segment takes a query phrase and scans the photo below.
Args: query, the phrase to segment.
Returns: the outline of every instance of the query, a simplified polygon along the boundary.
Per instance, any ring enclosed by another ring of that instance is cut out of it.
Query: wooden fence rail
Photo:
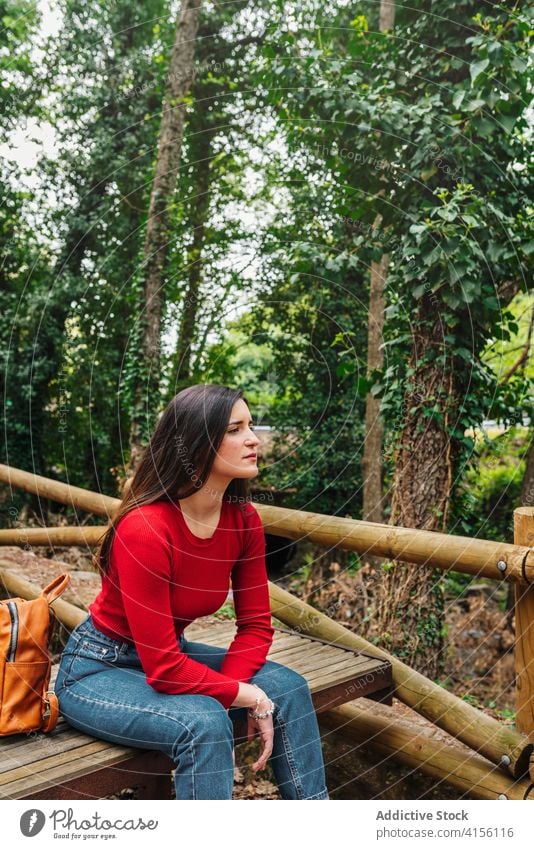
[[[534,660],[534,508],[520,508],[515,511],[515,531],[514,544],[503,543],[378,524],[277,507],[255,504],[266,532],[298,540],[307,539],[316,543],[419,564],[515,582],[516,636],[515,654],[517,689],[517,730],[527,735],[528,739],[481,713],[389,655],[397,674],[396,683],[398,697],[496,764],[509,770],[517,780],[529,768],[534,781]],[[375,652],[380,651],[352,632],[270,583],[270,591],[273,614],[286,624],[310,635]],[[0,465],[0,480],[12,486],[109,518],[119,506],[119,500]],[[0,544],[97,545],[105,527],[83,527],[74,528],[12,529],[0,531]]]
[[[504,543],[408,528],[404,528],[255,503],[263,525],[265,532],[297,540],[305,539],[318,544],[424,565],[445,570],[452,569],[474,575],[522,583],[534,582],[534,550],[525,545]],[[119,499],[88,491],[0,464],[0,480],[11,486],[99,515],[111,517],[120,503]],[[20,529],[0,531],[0,544],[25,544],[14,541],[26,534],[29,545],[54,544],[58,545],[81,544],[96,545],[104,529],[84,526],[79,528]]]

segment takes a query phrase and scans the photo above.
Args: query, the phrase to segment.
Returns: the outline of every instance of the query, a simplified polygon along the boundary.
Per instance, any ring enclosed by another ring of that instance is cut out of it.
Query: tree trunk
[[[440,343],[440,322],[431,323],[433,304],[423,301],[414,337],[410,365],[414,372],[413,381],[406,394],[404,404],[405,414],[395,466],[391,523],[402,526],[432,530],[445,530],[452,481],[453,451],[447,429],[449,410],[454,401],[452,368],[447,375],[422,360],[424,352]],[[384,576],[378,594],[378,627],[386,646],[420,671],[433,678],[439,674],[442,664],[444,602],[440,572],[397,562]],[[379,403],[368,395],[366,410],[366,442],[363,461],[364,479],[364,517],[382,522],[381,484],[382,462],[382,425],[379,421]],[[384,306],[383,293],[389,260],[385,254],[379,263],[372,263],[369,325],[369,370],[380,367],[381,322],[377,311]],[[394,28],[395,3],[382,0],[380,7],[380,32]],[[428,412],[436,404],[436,415],[429,417]],[[377,332],[371,334],[374,326],[380,329],[380,340]],[[446,384],[445,392],[440,384],[444,379]],[[368,442],[368,426],[371,437]]]
[[[368,393],[366,402],[364,450],[362,459],[363,493],[363,519],[379,523],[383,523],[382,468],[383,423],[380,413],[380,401]],[[379,262],[371,262],[368,338],[367,371],[368,376],[375,370],[381,369],[383,365],[383,354],[381,347],[383,340],[384,310],[384,291],[390,255],[384,253]],[[395,3],[381,0],[380,8],[379,29],[383,33],[393,28],[395,16]],[[381,216],[377,216],[375,227],[380,226]]]
[[[150,200],[144,248],[141,339],[141,376],[135,389],[130,436],[130,470],[134,469],[140,455],[144,438],[151,427],[151,418],[155,410],[159,393],[159,383],[161,352],[161,316],[165,266],[169,234],[169,209],[173,200],[180,163],[186,111],[185,99],[190,90],[194,75],[195,46],[199,20],[200,0],[182,0],[177,26],[164,99],[157,158]]]
[[[205,227],[209,209],[210,169],[210,161],[212,132],[204,128],[200,133],[201,143],[193,149],[196,165],[193,181],[195,188],[196,201],[193,206],[190,221],[193,237],[193,242],[188,257],[188,285],[184,301],[176,350],[176,358],[175,393],[186,386],[191,377],[191,344],[195,337],[195,330],[197,323],[199,299],[199,292],[202,280],[202,269]]]
[[[383,523],[382,472],[382,448],[384,427],[380,412],[380,400],[368,393],[366,401],[365,426],[365,441],[362,461],[363,481],[363,520]],[[389,254],[384,254],[379,262],[372,262],[371,270],[368,331],[368,347],[367,370],[368,377],[374,371],[382,368],[384,359],[382,350],[384,317],[384,285],[389,263]]]
[[[393,29],[395,18],[395,2],[390,2],[390,0],[381,0],[380,7],[379,30],[383,32]]]
[[[428,353],[432,350],[442,354],[442,331],[437,310],[426,295],[414,321],[415,326],[409,368],[414,371],[403,402],[404,415],[395,462],[391,523],[400,526],[445,532],[457,449],[448,432],[448,426],[458,402],[452,363],[449,359],[444,367],[428,361]],[[379,593],[378,628],[385,639],[384,645],[416,669],[432,678],[439,676],[442,665],[443,625],[444,608],[441,575],[439,571],[403,563],[395,563],[385,575]]]

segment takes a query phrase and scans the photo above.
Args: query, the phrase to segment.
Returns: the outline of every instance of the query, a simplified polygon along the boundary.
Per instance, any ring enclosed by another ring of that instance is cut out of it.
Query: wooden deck
[[[127,787],[137,787],[140,799],[172,798],[171,771],[173,767],[171,760],[162,753],[119,746],[81,733],[61,719],[52,734],[37,733],[0,738],[0,799],[52,799],[103,798]],[[302,674],[308,681],[315,708],[318,713],[363,696],[391,703],[392,673],[390,663],[366,653],[357,652],[285,629],[277,628],[268,659],[287,666]],[[208,629],[188,628],[188,640],[227,647],[235,634],[235,622],[222,622]],[[236,727],[236,744],[243,740],[244,729]]]

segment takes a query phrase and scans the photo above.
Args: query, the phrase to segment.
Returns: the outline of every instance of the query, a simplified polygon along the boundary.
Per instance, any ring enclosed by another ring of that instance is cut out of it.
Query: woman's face
[[[253,478],[258,474],[257,459],[257,449],[260,441],[252,429],[252,421],[247,404],[240,398],[233,406],[225,435],[218,450],[212,470],[213,473],[223,475],[230,478]]]

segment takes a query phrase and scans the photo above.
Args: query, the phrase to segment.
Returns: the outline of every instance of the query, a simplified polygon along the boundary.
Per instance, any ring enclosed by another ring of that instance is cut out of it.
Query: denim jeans
[[[219,800],[232,798],[234,721],[246,719],[246,708],[225,709],[216,698],[192,693],[175,695],[158,692],[147,683],[135,646],[109,637],[98,630],[90,616],[73,630],[62,654],[55,689],[62,715],[69,724],[90,735],[119,744],[165,752],[175,764],[174,780],[177,799]],[[274,745],[270,761],[282,799],[328,799],[319,730],[308,685],[304,677],[285,666],[268,660],[250,680],[262,688],[276,705],[273,717]],[[217,671],[220,667],[227,649],[189,641],[181,634],[180,647],[185,654]]]

